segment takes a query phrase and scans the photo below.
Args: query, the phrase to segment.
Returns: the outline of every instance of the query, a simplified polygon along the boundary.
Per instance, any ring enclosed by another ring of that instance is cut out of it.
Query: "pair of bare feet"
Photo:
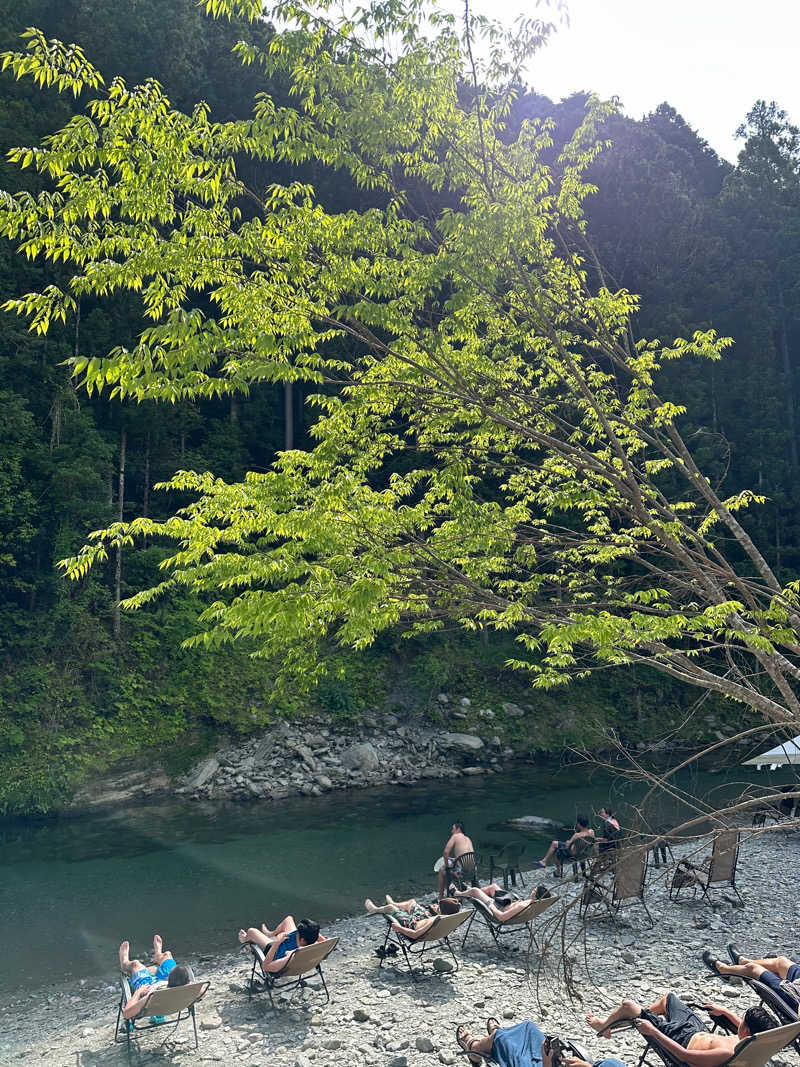
[[[260,929],[268,939],[274,939],[277,935],[277,931],[272,931],[262,922]],[[248,942],[247,932],[243,929],[239,929],[237,936],[240,943],[244,944]]]
[[[609,1038],[611,1035],[604,1020],[593,1014],[587,1014],[585,1018],[587,1023],[600,1037]]]
[[[126,970],[130,965],[130,941],[124,940],[121,944],[119,950],[119,957],[121,969]],[[154,934],[153,941],[153,953],[155,958],[163,957],[163,938],[158,934]]]
[[[369,898],[365,898],[364,907],[368,914],[388,914],[391,912],[399,910],[408,910],[409,907],[416,905],[416,901],[412,899],[398,903],[387,893],[385,897],[386,904],[378,906]]]

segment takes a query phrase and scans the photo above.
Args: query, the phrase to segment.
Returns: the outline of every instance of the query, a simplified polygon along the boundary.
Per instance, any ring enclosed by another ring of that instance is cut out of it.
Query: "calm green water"
[[[71,979],[114,977],[118,944],[124,936],[147,955],[154,930],[162,933],[177,957],[233,950],[238,927],[278,919],[288,912],[324,921],[360,911],[364,896],[433,890],[432,866],[445,841],[453,818],[463,818],[481,857],[519,835],[500,824],[508,818],[531,813],[572,824],[577,811],[592,813],[609,800],[617,811],[642,794],[641,785],[624,790],[618,782],[582,766],[572,768],[512,766],[506,774],[411,787],[352,792],[266,804],[212,806],[195,803],[141,806],[112,815],[0,826],[0,946],[13,965],[0,969],[0,995]],[[719,774],[680,779],[684,788],[738,792],[745,777],[763,784],[788,778],[737,770],[735,785]],[[527,835],[529,856],[538,857],[552,834]],[[43,947],[56,948],[57,970]],[[653,819],[669,819],[676,813],[663,809]]]

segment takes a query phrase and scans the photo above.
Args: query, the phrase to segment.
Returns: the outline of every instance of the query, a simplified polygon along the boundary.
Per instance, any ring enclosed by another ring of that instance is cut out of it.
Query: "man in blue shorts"
[[[728,944],[729,955],[738,962],[728,964],[714,958],[710,950],[703,951],[702,959],[709,969],[722,976],[731,976],[749,978],[758,981],[772,989],[791,1008],[797,1012],[800,1005],[800,966],[784,955],[759,959],[750,959],[739,952],[735,945]],[[794,983],[794,990],[787,987],[786,983]]]
[[[238,939],[241,944],[251,942],[259,946],[265,954],[262,971],[277,973],[286,965],[288,957],[299,948],[325,940],[320,933],[319,923],[303,918],[298,924],[290,914],[278,924],[274,930],[270,930],[264,923],[259,930],[255,928],[239,929]]]
[[[122,1012],[124,1019],[132,1019],[142,1011],[144,1002],[155,989],[185,985],[190,982],[190,974],[186,967],[176,964],[171,952],[163,950],[163,941],[159,933],[153,936],[153,948],[154,966],[145,966],[139,959],[129,960],[130,945],[127,940],[121,943],[119,951],[120,968],[128,977],[132,995]]]

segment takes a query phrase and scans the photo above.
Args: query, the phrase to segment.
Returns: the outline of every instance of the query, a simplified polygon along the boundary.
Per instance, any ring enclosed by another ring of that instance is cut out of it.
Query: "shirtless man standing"
[[[761,1006],[747,1009],[743,1018],[708,1001],[702,1007],[711,1014],[726,1016],[737,1029],[737,1035],[709,1033],[698,1015],[672,993],[668,993],[644,1010],[636,1002],[627,999],[604,1020],[593,1014],[587,1015],[586,1022],[601,1036],[609,1036],[607,1028],[622,1020],[634,1020],[634,1025],[643,1035],[654,1039],[672,1055],[691,1067],[717,1067],[730,1057],[739,1041],[774,1027],[775,1023]]]
[[[444,864],[437,874],[438,894],[439,898],[444,897],[451,871],[458,858],[466,853],[474,852],[474,846],[471,840],[464,832],[464,824],[460,821],[455,821],[451,828],[451,835],[444,848],[443,853]]]

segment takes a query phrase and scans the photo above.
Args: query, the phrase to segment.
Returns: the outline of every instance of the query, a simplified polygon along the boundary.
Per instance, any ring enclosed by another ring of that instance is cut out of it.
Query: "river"
[[[641,796],[642,785],[627,786],[590,767],[511,765],[504,774],[398,787],[328,794],[323,798],[297,798],[277,803],[207,805],[195,802],[138,805],[116,813],[47,821],[7,823],[0,827],[0,943],[9,966],[0,969],[0,995],[79,978],[115,977],[118,945],[123,936],[148,957],[153,931],[161,932],[177,957],[234,950],[237,927],[280,919],[286,912],[328,920],[360,911],[365,895],[430,891],[434,885],[432,869],[454,818],[463,819],[482,860],[517,834],[502,824],[511,817],[532,813],[571,825],[577,812],[593,813],[609,801],[616,810]],[[722,786],[722,794],[739,792],[745,779],[765,785],[789,780],[779,772],[772,776],[735,768],[736,785],[719,773],[680,778],[680,785],[703,792]],[[527,857],[540,857],[551,834],[528,835]],[[657,816],[666,820],[676,813],[664,810]]]

